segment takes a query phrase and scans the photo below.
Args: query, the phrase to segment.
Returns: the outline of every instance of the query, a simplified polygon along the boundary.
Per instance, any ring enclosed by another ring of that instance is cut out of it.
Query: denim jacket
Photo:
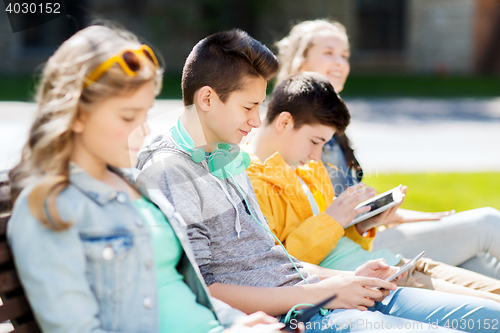
[[[352,177],[354,172],[347,165],[346,159],[343,151],[337,140],[337,135],[334,135],[332,139],[324,145],[321,158],[329,174],[334,190],[335,196],[339,196],[343,192],[349,187],[355,184]],[[337,169],[332,168],[329,164],[336,166]]]
[[[42,225],[30,212],[27,197],[33,186],[26,188],[18,198],[8,225],[7,235],[21,282],[38,323],[44,332],[146,332],[151,333],[158,332],[159,321],[156,278],[152,244],[148,227],[134,207],[126,193],[120,192],[90,176],[80,167],[73,163],[70,167],[70,185],[57,196],[56,205],[60,216],[66,221],[70,221],[74,224],[65,231],[55,232]],[[196,296],[197,302],[212,310],[222,325],[229,326],[233,320],[243,314],[218,300],[211,298],[196,265],[186,233],[181,226],[184,222],[166,198],[143,176],[137,178],[138,170],[126,169],[112,169],[137,189],[140,193],[158,206],[166,216],[184,249],[184,253],[177,268],[184,277],[184,281]]]

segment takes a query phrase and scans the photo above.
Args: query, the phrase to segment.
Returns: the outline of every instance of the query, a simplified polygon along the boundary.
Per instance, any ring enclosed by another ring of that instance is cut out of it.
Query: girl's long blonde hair
[[[278,56],[281,66],[280,71],[277,76],[277,84],[278,84],[290,75],[294,75],[299,73],[307,55],[308,50],[314,45],[315,39],[320,33],[330,32],[343,35],[347,37],[346,29],[341,23],[324,19],[314,20],[304,21],[295,25],[291,30],[289,34],[281,40],[276,43],[278,50]]]
[[[115,63],[102,77],[85,89],[84,86],[87,76],[99,65],[120,52],[129,49],[138,49],[141,44],[136,36],[124,30],[98,25],[88,27],[78,32],[62,44],[50,58],[43,69],[41,81],[37,90],[36,100],[38,109],[35,120],[31,127],[28,140],[23,149],[20,163],[10,171],[11,191],[14,203],[24,187],[36,183],[28,197],[28,204],[32,213],[41,223],[54,230],[65,230],[71,225],[71,221],[64,221],[56,211],[56,199],[59,193],[69,185],[69,165],[73,143],[72,127],[81,112],[90,112],[95,104],[107,98],[139,88],[143,84],[151,80],[155,82],[156,94],[160,93],[162,82],[162,69],[156,67],[148,61],[142,61],[143,65],[136,76],[129,76]]]

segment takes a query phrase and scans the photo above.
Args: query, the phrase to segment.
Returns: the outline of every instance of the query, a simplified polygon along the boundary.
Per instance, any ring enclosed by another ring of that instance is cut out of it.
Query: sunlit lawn
[[[500,172],[484,172],[480,173],[443,173],[385,174],[374,175],[362,179],[365,183],[382,192],[401,184],[408,186],[407,196],[403,205],[403,208],[427,211],[442,211],[454,209],[458,212],[471,209],[488,206],[500,209]]]

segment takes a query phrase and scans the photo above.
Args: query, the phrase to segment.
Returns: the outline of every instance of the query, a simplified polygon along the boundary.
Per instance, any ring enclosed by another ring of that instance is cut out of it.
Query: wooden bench
[[[0,323],[9,320],[15,329],[10,332],[23,333],[37,333],[41,331],[34,319],[33,314],[25,296],[17,275],[10,250],[6,238],[6,232],[7,222],[10,216],[12,209],[9,181],[7,171],[1,171],[0,174],[0,297],[3,303],[0,307]]]

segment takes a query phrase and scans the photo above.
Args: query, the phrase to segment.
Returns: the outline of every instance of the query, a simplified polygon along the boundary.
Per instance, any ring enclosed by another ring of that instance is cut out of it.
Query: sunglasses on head
[[[125,73],[130,76],[136,76],[142,67],[142,64],[141,60],[145,58],[152,62],[158,70],[159,64],[157,59],[150,47],[146,45],[141,45],[140,49],[132,50],[125,50],[107,60],[98,66],[86,79],[84,86],[85,89],[95,82],[116,63],[119,64]]]

